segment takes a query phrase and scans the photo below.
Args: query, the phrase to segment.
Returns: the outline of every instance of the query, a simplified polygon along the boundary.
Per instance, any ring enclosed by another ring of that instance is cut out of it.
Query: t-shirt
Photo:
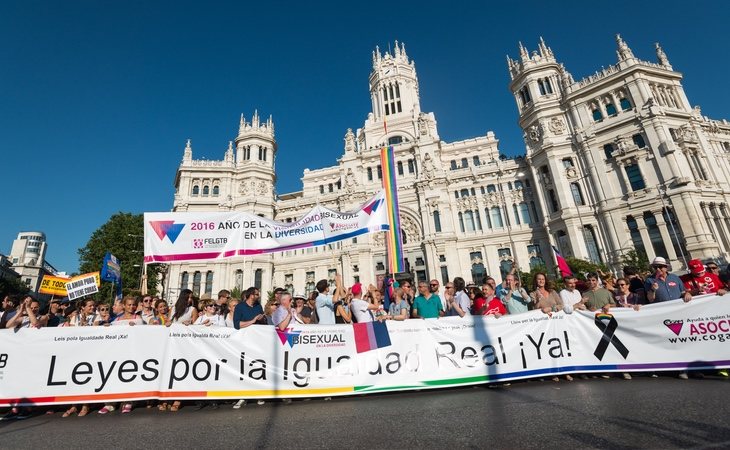
[[[694,295],[699,295],[715,293],[724,287],[722,282],[716,274],[708,272],[706,272],[700,276],[693,276],[691,273],[680,277],[684,284],[685,289],[689,291]]]
[[[582,301],[582,296],[580,292],[576,289],[570,292],[567,288],[560,291],[560,295],[563,305],[567,305],[572,307],[574,305]]]
[[[416,310],[418,315],[423,318],[439,318],[439,311],[441,311],[441,301],[438,296],[432,295],[427,299],[424,296],[420,295],[415,298],[414,302],[413,309]]]
[[[655,297],[654,302],[661,302],[680,299],[684,290],[684,285],[681,279],[676,275],[669,273],[664,281],[659,278],[649,277],[645,280],[644,286],[647,293],[653,291],[652,286],[655,282],[659,285],[658,289],[654,291]]]
[[[217,314],[212,315],[214,316],[208,316],[203,314],[198,316],[197,320],[194,323],[194,325],[206,325],[210,324],[212,326],[226,326],[224,317]]]
[[[587,308],[592,311],[598,310],[609,304],[615,305],[614,298],[609,290],[603,288],[599,288],[594,291],[590,290],[583,293],[583,296],[587,298],[586,305]]]
[[[489,301],[487,308],[483,315],[488,315],[500,313],[498,314],[502,315],[506,315],[507,311],[504,305],[501,300],[496,297]]]
[[[354,321],[358,323],[373,322],[373,317],[368,309],[369,303],[366,301],[361,299],[355,298],[350,303],[350,311],[354,317]]]
[[[499,297],[505,306],[509,314],[520,314],[528,311],[528,306],[532,300],[522,287],[515,291],[513,289],[511,296],[508,296],[509,290],[500,284],[499,291]]]
[[[250,321],[260,314],[263,315],[263,311],[262,307],[260,303],[254,303],[253,306],[249,306],[247,302],[242,302],[235,306],[234,312],[233,321],[234,328],[240,329],[240,322]]]
[[[407,311],[406,312],[406,318],[410,318],[410,306],[407,301],[402,299],[399,303],[392,302],[389,309],[389,314],[394,317],[400,316],[403,310]]]
[[[333,298],[331,295],[320,293],[316,299],[316,311],[318,318],[318,324],[336,324],[335,320]]]
[[[271,317],[272,326],[273,325],[278,327],[278,325],[285,321],[291,311],[291,318],[286,326],[288,327],[292,326],[295,322],[296,311],[292,310],[288,312],[285,308],[279,307],[273,313]]]
[[[455,303],[459,305],[459,306],[465,313],[465,315],[471,315],[470,304],[471,302],[467,294],[463,291],[457,291],[454,296]],[[459,316],[459,314],[454,307],[450,307],[448,313],[449,316]]]

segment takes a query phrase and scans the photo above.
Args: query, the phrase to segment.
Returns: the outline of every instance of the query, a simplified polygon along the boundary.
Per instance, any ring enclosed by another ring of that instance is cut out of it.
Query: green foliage
[[[567,263],[574,275],[580,280],[585,280],[585,274],[589,272],[596,272],[600,270],[605,273],[610,272],[609,268],[604,264],[596,264],[589,261],[572,257],[565,258]]]
[[[78,250],[81,273],[100,271],[105,253],[109,251],[118,258],[121,268],[123,291],[124,295],[139,292],[143,260],[143,215],[118,212],[110,217],[108,221],[99,228],[93,232],[86,245]],[[149,293],[156,294],[156,282],[159,269],[157,265],[149,265],[147,272],[147,284]],[[101,299],[111,299],[115,296],[112,291],[112,284],[108,282],[103,282],[98,295]]]
[[[13,277],[9,278],[0,278],[0,293],[7,295],[21,295],[26,293],[30,290],[26,284],[22,282],[20,278]]]
[[[241,299],[243,293],[240,288],[236,287],[235,287],[229,291],[231,291],[231,296],[232,298]]]
[[[644,252],[639,252],[634,249],[622,253],[621,258],[621,262],[622,266],[627,267],[625,266],[633,267],[639,270],[639,272],[645,272],[650,270],[648,257]]]

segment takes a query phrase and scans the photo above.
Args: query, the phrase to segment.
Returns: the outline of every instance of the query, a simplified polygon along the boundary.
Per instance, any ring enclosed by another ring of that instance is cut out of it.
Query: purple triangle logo
[[[668,319],[663,321],[664,325],[668,327],[674,334],[678,336],[680,333],[683,326],[683,320],[672,320]]]

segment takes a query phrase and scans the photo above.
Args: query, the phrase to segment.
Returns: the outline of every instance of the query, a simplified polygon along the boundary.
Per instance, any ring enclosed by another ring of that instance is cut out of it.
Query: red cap
[[[697,259],[692,259],[694,260],[689,261],[688,266],[689,269],[692,274],[699,274],[705,271],[705,268],[701,260]]]
[[[351,291],[354,296],[360,295],[362,292],[362,287],[361,283],[356,283],[351,287]]]

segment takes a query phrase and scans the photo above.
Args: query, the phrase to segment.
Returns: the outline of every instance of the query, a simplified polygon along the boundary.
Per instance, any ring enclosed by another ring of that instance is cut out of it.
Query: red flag
[[[563,257],[555,246],[552,246],[557,262],[558,268],[560,269],[561,277],[566,278],[564,277],[573,276],[573,274],[564,257]]]

